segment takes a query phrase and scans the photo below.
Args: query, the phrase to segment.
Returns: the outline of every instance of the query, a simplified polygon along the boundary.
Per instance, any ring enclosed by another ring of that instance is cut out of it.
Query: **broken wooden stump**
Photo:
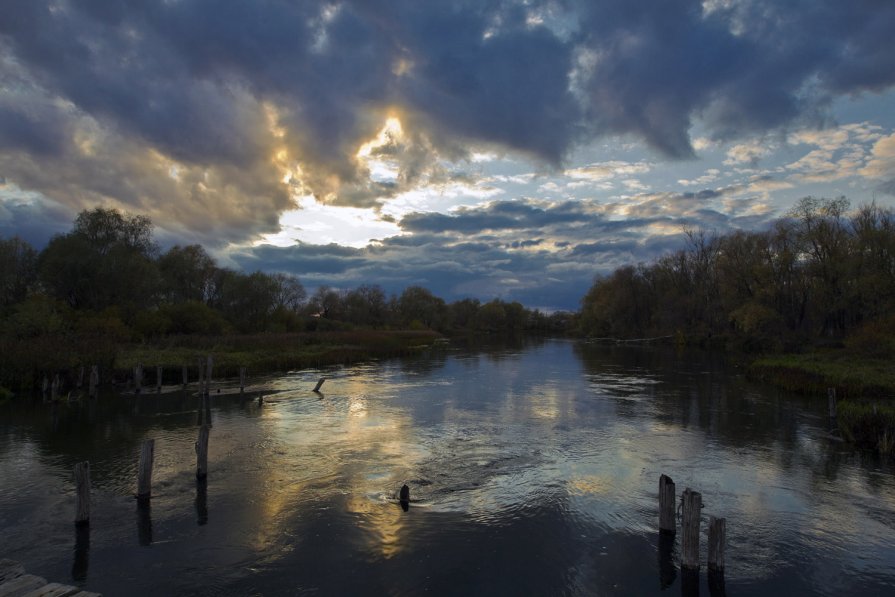
[[[662,473],[659,480],[659,528],[661,533],[672,535],[676,535],[676,522],[675,518],[676,510],[676,501],[675,484],[671,478]]]
[[[198,479],[205,479],[207,476],[207,460],[208,454],[209,426],[207,425],[201,425],[199,432],[199,437],[195,444],[195,448],[197,456],[197,466],[196,475]]]
[[[97,365],[92,365],[89,380],[88,393],[89,397],[96,397],[98,392],[99,378],[99,373]]]
[[[142,362],[141,364],[136,365],[134,369],[134,376],[135,394],[139,394],[142,388],[143,368]]]
[[[154,455],[154,439],[147,439],[142,443],[139,460],[138,471],[137,498],[144,501],[151,497],[151,484],[152,470]]]
[[[708,541],[708,564],[709,570],[719,570],[723,571],[725,564],[724,558],[725,554],[726,532],[726,519],[710,516],[709,520]]]
[[[681,564],[683,568],[696,569],[700,567],[699,551],[700,531],[700,521],[702,505],[701,494],[688,488],[683,492],[681,501],[682,513]]]
[[[325,377],[321,377],[318,381],[316,385],[313,390],[313,392],[319,392],[323,384],[326,380],[326,378]]]
[[[78,526],[89,526],[90,512],[90,466],[88,460],[76,464],[74,468],[74,474],[76,485],[77,502],[76,507],[75,524]]]

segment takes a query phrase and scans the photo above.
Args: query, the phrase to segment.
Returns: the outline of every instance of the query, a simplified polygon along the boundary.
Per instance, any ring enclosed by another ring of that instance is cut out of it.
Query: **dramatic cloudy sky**
[[[3,0],[0,12],[0,236],[20,235],[40,248],[54,233],[68,231],[77,212],[100,204],[151,216],[162,246],[201,242],[224,266],[296,273],[308,288],[378,283],[390,292],[421,283],[449,301],[464,296],[518,300],[532,307],[574,308],[596,274],[679,247],[686,227],[715,231],[761,228],[803,196],[846,196],[855,203],[895,204],[895,3],[891,0],[347,0],[329,3],[286,0]]]

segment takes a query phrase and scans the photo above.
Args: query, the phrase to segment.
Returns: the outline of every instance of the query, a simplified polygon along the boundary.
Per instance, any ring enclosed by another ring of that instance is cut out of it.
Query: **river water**
[[[68,404],[14,403],[0,406],[0,557],[21,561],[30,573],[112,595],[565,595],[719,594],[718,586],[709,587],[705,565],[707,517],[727,518],[726,590],[729,595],[895,595],[895,466],[832,439],[824,400],[808,400],[752,383],[713,355],[664,349],[593,346],[567,341],[546,341],[486,350],[447,346],[420,357],[317,371],[302,371],[263,380],[264,404],[227,387],[212,396],[208,481],[197,485],[194,445],[200,416],[195,390],[109,396]],[[678,494],[687,486],[703,494],[702,570],[695,585],[680,572],[680,541],[661,542],[658,532],[658,478],[663,473],[675,479]],[[75,531],[73,466],[89,459],[94,493],[89,531]],[[138,448],[145,438],[155,438],[153,493],[148,510],[134,500]],[[406,512],[394,498],[405,482],[412,493]],[[311,391],[321,372],[328,377],[320,395]]]

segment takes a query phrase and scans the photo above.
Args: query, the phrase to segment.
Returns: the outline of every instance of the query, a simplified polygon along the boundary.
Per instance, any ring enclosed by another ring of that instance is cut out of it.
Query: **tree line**
[[[649,263],[622,267],[607,276],[598,277],[582,301],[579,325],[585,335],[627,338],[669,335],[706,340],[719,340],[741,349],[762,350],[797,349],[808,345],[848,343],[867,351],[888,352],[895,332],[895,218],[892,211],[872,203],[852,211],[846,198],[824,199],[809,197],[801,200],[766,231],[737,231],[722,236],[699,231],[686,231],[686,247]]]
[[[447,303],[422,286],[409,286],[399,295],[389,295],[376,284],[338,290],[322,286],[309,295],[298,278],[292,274],[259,272],[246,273],[219,266],[201,245],[174,246],[163,253],[152,237],[153,226],[148,217],[100,207],[79,213],[70,232],[56,236],[39,252],[19,237],[0,239],[0,335],[21,339],[65,332],[101,335],[120,341],[150,340],[178,334],[216,335],[229,333],[288,332],[349,329],[356,327],[391,329],[428,329],[444,332],[558,332],[568,324],[568,315],[528,310],[519,303],[496,299],[485,303],[473,298]]]

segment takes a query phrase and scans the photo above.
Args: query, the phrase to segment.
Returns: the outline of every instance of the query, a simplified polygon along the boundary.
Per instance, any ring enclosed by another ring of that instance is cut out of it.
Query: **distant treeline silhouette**
[[[686,247],[649,263],[623,267],[597,280],[583,299],[579,322],[581,333],[596,337],[639,337],[675,335],[682,339],[713,340],[744,350],[792,350],[814,345],[846,343],[863,351],[889,354],[895,325],[895,219],[891,210],[870,203],[852,211],[846,198],[824,199],[806,197],[765,231],[738,231],[721,236],[699,231],[686,232]]]
[[[548,314],[498,299],[484,303],[469,297],[449,304],[422,286],[409,286],[399,295],[388,296],[377,284],[339,290],[322,286],[309,296],[298,277],[284,273],[245,273],[219,266],[201,245],[175,246],[162,253],[152,236],[153,226],[148,217],[99,207],[79,213],[70,232],[56,236],[39,252],[19,237],[0,239],[0,353],[0,380],[24,361],[39,362],[40,354],[51,354],[63,345],[108,355],[115,344],[162,340],[171,335],[203,335],[283,333],[348,330],[357,328],[390,330],[413,329],[452,333],[475,332],[500,333],[534,332],[559,333],[570,327],[571,313]]]

